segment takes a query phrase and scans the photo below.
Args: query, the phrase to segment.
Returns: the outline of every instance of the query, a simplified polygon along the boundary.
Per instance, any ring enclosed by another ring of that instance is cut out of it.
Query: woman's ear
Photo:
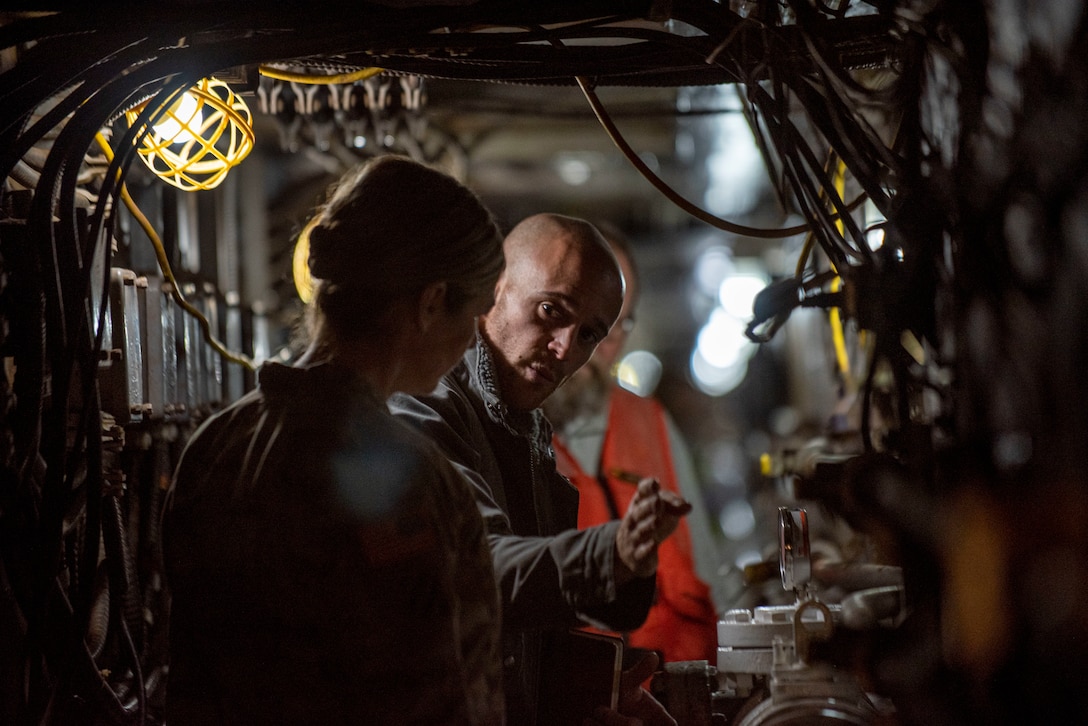
[[[417,320],[421,332],[427,332],[431,327],[442,319],[446,311],[448,287],[446,281],[430,283],[422,291],[418,299]]]

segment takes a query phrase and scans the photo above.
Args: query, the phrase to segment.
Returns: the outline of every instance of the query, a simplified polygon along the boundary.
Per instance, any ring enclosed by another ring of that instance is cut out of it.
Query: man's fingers
[[[681,504],[675,504],[665,503],[664,508],[664,514],[678,518],[685,516],[691,512],[694,506],[689,502],[683,501]]]
[[[625,695],[633,695],[629,691],[639,688],[641,684],[654,674],[660,665],[660,658],[656,652],[651,650],[646,650],[641,658],[622,673],[621,688]]]
[[[659,500],[655,498],[638,501],[633,501],[624,517],[625,523],[629,528],[634,529],[648,521],[653,522],[657,513]]]
[[[648,516],[651,512],[666,515],[681,517],[687,515],[692,509],[692,505],[677,493],[661,488],[655,479],[642,479],[639,485],[639,489],[629,506],[628,513],[637,518]]]
[[[657,529],[658,519],[655,515],[651,513],[643,519],[639,519],[632,522],[632,533],[636,538],[645,537],[652,538],[653,532]]]
[[[681,516],[690,512],[692,508],[692,504],[684,499],[676,493],[668,490],[661,490],[658,494],[659,500],[666,511],[675,512]]]
[[[656,556],[651,562],[650,557],[655,555],[657,543],[651,540],[646,542],[641,543],[635,547],[634,554],[636,560],[647,565],[656,565]]]
[[[657,567],[657,547],[677,529],[681,517],[685,516],[693,507],[675,492],[663,490],[655,479],[647,478],[639,481],[638,489],[625,514],[621,527],[623,532],[619,541],[620,556],[632,571],[645,575],[650,573]]]

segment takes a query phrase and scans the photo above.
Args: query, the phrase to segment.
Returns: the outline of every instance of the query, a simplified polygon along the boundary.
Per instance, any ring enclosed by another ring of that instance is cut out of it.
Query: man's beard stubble
[[[570,423],[580,418],[592,416],[603,411],[608,401],[614,382],[608,372],[588,363],[550,395],[543,404],[544,413],[556,431],[561,432]]]

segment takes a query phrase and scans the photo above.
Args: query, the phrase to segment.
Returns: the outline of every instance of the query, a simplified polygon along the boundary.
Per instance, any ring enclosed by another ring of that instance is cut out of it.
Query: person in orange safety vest
[[[654,398],[643,398],[616,384],[613,369],[634,322],[633,311],[638,296],[638,280],[629,251],[621,235],[607,225],[597,224],[612,245],[627,282],[627,291],[618,320],[586,365],[545,403],[544,409],[556,432],[553,441],[558,469],[579,491],[578,527],[583,528],[621,517],[634,495],[639,479],[655,477],[662,488],[681,493],[673,457],[669,420],[665,409]],[[642,626],[624,636],[630,646],[660,651],[665,662],[692,660],[716,661],[716,611],[707,583],[697,574],[688,522],[682,520],[675,534],[660,546],[656,600]]]

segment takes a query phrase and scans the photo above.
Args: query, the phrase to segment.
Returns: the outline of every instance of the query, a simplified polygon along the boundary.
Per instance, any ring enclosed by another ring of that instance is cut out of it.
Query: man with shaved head
[[[624,518],[581,530],[577,530],[578,491],[557,472],[551,444],[552,431],[539,406],[587,360],[618,318],[624,295],[624,278],[608,244],[595,227],[583,220],[555,214],[539,214],[518,223],[505,240],[506,267],[496,286],[494,306],[479,319],[477,341],[430,396],[394,396],[389,408],[432,437],[475,490],[477,505],[483,515],[502,598],[507,723],[518,726],[538,723],[541,657],[550,642],[571,627],[588,625],[612,631],[628,631],[643,623],[653,599],[658,545],[672,533],[691,505],[648,478],[642,481]],[[650,695],[636,690],[627,693],[635,703],[621,704],[621,711],[653,720],[665,712],[643,708]],[[602,723],[627,723],[617,712],[599,713]]]
[[[567,384],[546,400],[542,408],[556,432],[554,443],[558,470],[578,488],[580,494],[578,524],[582,528],[620,517],[634,492],[631,482],[650,475],[664,488],[675,491],[693,503],[693,511],[660,549],[655,602],[643,626],[625,635],[628,645],[659,651],[665,661],[716,661],[718,616],[707,582],[697,565],[709,576],[716,574],[718,562],[715,540],[687,448],[667,410],[656,399],[628,389],[620,379],[621,354],[634,325],[639,294],[639,278],[634,256],[622,231],[604,221],[596,224],[615,252],[625,280],[625,299],[617,321],[585,366],[581,367]]]

